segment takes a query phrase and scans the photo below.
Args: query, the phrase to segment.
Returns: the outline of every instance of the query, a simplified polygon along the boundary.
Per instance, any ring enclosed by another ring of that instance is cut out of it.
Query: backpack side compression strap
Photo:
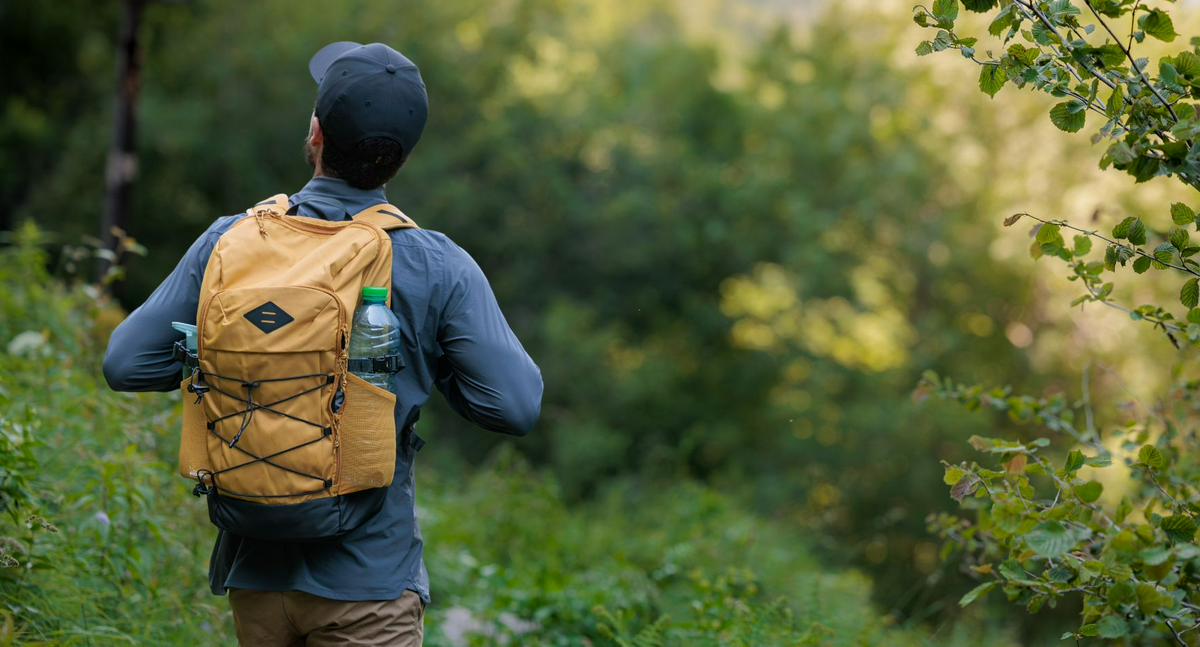
[[[419,228],[415,222],[396,207],[387,203],[381,203],[368,208],[353,216],[353,220],[375,225],[386,231],[410,228]]]

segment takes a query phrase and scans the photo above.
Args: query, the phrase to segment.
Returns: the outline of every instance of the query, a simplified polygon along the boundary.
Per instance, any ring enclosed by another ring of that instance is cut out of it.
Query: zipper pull
[[[264,223],[264,217],[273,215],[268,209],[259,209],[255,211],[254,215],[259,232],[261,237],[266,238],[268,235]]]

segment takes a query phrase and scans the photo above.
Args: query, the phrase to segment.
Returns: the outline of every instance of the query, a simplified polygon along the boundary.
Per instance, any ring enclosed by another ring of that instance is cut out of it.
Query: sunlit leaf
[[[996,581],[989,581],[977,586],[963,596],[959,601],[959,607],[966,607],[993,589],[997,585]]]
[[[1146,34],[1166,42],[1170,42],[1174,40],[1178,34],[1175,31],[1173,22],[1169,15],[1160,9],[1154,9],[1144,14],[1138,18],[1138,25]]]
[[[1160,524],[1160,528],[1175,542],[1184,542],[1191,541],[1195,534],[1197,527],[1197,523],[1191,517],[1183,515],[1172,515],[1163,519]]]
[[[991,97],[994,97],[1005,84],[1008,79],[1006,72],[1001,66],[994,64],[986,64],[981,67],[978,84],[980,89]]]
[[[1142,446],[1138,453],[1138,462],[1152,469],[1161,470],[1167,466],[1167,461],[1165,457],[1157,447],[1148,444]]]
[[[1103,488],[1102,484],[1096,481],[1090,481],[1074,488],[1075,495],[1082,501],[1086,503],[1093,503],[1097,501],[1103,492]]]
[[[1050,113],[1051,121],[1061,130],[1071,133],[1077,132],[1085,125],[1086,117],[1086,106],[1077,99],[1057,104],[1052,108]]]
[[[1196,278],[1191,278],[1183,284],[1180,293],[1180,300],[1182,305],[1189,308],[1194,308],[1200,305],[1200,281]]]

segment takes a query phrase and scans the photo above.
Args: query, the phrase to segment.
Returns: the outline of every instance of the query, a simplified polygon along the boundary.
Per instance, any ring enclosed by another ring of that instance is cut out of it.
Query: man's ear
[[[323,133],[318,119],[314,114],[311,118],[310,124],[309,143],[315,147],[319,147],[323,145]]]

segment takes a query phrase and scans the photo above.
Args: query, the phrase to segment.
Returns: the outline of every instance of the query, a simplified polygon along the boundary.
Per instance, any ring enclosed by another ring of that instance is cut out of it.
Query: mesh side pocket
[[[195,394],[188,392],[187,387],[191,382],[190,376],[181,383],[182,403],[182,433],[179,457],[179,473],[186,478],[195,479],[197,469],[211,469],[207,448],[207,421],[202,403],[197,403]]]
[[[339,428],[339,449],[338,494],[344,494],[391,485],[394,474],[396,458],[395,395],[366,382],[352,373],[348,373],[345,388],[345,401]]]

